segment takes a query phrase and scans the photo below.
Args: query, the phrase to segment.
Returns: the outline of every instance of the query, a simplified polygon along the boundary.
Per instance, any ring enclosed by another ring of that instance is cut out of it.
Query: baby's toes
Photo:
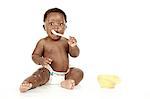
[[[61,82],[61,87],[68,89],[73,89],[75,85],[75,81],[73,80],[66,80]]]
[[[73,89],[75,85],[75,81],[74,80],[70,80],[70,89]]]
[[[25,92],[30,89],[31,89],[32,85],[33,84],[29,83],[25,82],[26,83],[22,83],[20,86],[20,92]]]

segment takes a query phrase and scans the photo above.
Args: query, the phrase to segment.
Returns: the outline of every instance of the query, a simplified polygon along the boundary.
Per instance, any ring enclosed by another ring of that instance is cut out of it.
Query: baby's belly
[[[47,57],[52,59],[52,61],[51,65],[52,69],[59,72],[59,71],[62,72],[60,71],[64,72],[68,70],[69,64],[68,54],[64,51],[60,50],[61,51],[56,51],[55,53],[55,51],[52,53],[48,53],[48,52],[44,54],[44,57]]]
[[[61,57],[57,57],[53,58],[53,62],[52,62],[51,66],[53,69],[54,70],[60,72],[62,71],[63,72],[67,71],[69,67],[69,62],[68,57],[63,57],[65,56]]]
[[[69,66],[61,66],[51,65],[51,66],[54,71],[61,72],[66,72],[68,70]]]

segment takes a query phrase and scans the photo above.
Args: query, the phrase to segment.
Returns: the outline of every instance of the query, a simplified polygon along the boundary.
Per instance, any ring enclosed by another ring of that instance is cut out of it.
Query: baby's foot
[[[20,86],[20,92],[25,92],[32,88],[32,84],[27,82],[23,82]]]
[[[75,81],[70,79],[66,80],[65,80],[61,82],[61,87],[68,89],[73,89],[75,85]]]

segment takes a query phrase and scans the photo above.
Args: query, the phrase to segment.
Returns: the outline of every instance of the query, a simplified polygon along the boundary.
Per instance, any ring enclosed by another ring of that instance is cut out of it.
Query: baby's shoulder
[[[61,38],[61,41],[67,43],[67,39],[63,38]]]
[[[46,39],[47,38],[41,38],[38,42],[38,44],[43,45],[45,43]]]
[[[62,38],[61,41],[61,43],[65,44],[63,45],[68,45],[68,40],[64,38]]]

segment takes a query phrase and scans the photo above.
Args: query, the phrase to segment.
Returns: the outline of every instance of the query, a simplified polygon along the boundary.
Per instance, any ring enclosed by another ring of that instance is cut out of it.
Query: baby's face
[[[64,16],[60,13],[56,12],[51,12],[53,13],[48,14],[46,19],[45,22],[45,29],[49,37],[54,40],[58,40],[62,37],[53,34],[53,33],[50,31],[55,30],[57,33],[64,34],[65,28],[66,30],[66,26],[65,22],[66,24]]]

